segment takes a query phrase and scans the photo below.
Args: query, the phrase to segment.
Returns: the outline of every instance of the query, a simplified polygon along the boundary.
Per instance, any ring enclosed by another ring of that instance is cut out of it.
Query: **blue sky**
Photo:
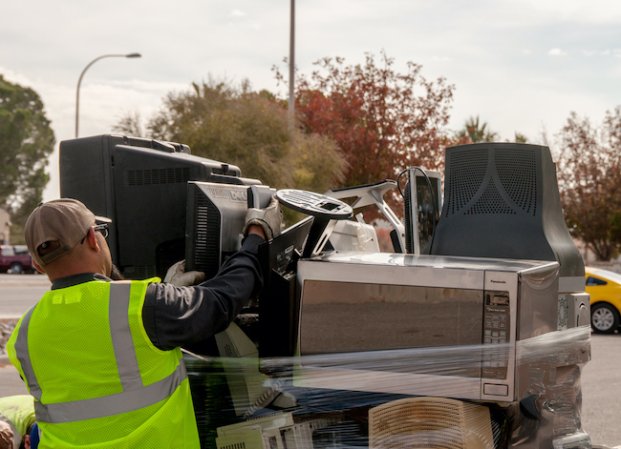
[[[458,129],[468,117],[477,115],[505,140],[518,130],[535,143],[543,143],[543,132],[552,140],[572,110],[598,124],[606,112],[621,103],[618,86],[621,75],[621,2],[606,0],[508,0],[297,0],[296,64],[300,72],[309,73],[313,62],[324,56],[344,56],[349,63],[363,62],[365,51],[377,55],[383,50],[396,60],[396,68],[403,68],[408,60],[422,65],[422,75],[428,79],[445,77],[455,88],[450,129]],[[32,87],[41,95],[58,141],[74,137],[75,92],[78,76],[87,63],[100,54],[141,52],[143,59],[104,59],[91,67],[84,78],[81,91],[80,135],[106,134],[122,115],[136,111],[145,119],[161,106],[161,100],[168,92],[186,89],[192,81],[206,80],[210,76],[237,82],[247,77],[255,88],[278,89],[270,67],[281,64],[289,51],[289,0],[178,0],[174,2],[154,0],[63,1],[23,0],[4,4],[0,21],[0,73],[10,80]],[[53,180],[45,194],[47,200],[58,195],[56,154],[49,165]]]

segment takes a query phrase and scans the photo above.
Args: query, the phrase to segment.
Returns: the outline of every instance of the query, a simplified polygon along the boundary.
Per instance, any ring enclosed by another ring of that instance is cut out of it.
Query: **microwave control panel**
[[[482,368],[482,377],[490,379],[506,379],[509,355],[510,327],[510,298],[508,292],[498,291],[485,291],[483,339],[484,350]]]

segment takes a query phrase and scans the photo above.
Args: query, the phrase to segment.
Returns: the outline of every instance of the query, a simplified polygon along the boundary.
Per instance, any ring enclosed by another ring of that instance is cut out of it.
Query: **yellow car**
[[[591,308],[591,325],[594,332],[599,333],[613,333],[620,325],[621,297],[621,274],[601,269],[591,267],[587,267],[585,271],[586,281],[586,292],[590,294]]]

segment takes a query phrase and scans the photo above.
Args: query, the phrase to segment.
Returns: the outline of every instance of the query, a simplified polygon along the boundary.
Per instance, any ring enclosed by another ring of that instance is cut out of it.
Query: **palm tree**
[[[457,136],[461,139],[469,139],[472,143],[483,142],[492,142],[496,140],[498,136],[496,132],[489,131],[487,122],[481,122],[479,116],[468,118],[465,123],[464,128],[458,132]]]

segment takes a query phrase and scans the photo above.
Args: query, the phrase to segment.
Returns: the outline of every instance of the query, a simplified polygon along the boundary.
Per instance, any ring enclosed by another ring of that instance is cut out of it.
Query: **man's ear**
[[[97,239],[96,232],[93,228],[90,228],[87,235],[86,240],[86,242],[91,249],[98,251],[101,249],[99,243]]]

